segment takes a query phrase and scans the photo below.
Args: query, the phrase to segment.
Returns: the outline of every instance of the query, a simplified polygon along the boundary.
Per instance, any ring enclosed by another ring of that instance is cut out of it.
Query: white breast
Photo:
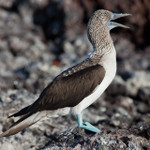
[[[105,76],[103,80],[100,85],[98,85],[92,94],[85,98],[76,106],[72,108],[72,112],[75,114],[79,114],[86,108],[98,99],[105,90],[107,88],[114,78],[116,73],[116,54],[115,49],[112,53],[108,54],[103,58],[102,59],[101,63],[100,64],[104,67],[106,71]]]

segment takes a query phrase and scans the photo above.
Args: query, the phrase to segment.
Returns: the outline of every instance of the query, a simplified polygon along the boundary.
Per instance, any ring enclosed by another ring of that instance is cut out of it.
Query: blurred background
[[[118,22],[129,26],[130,30],[119,28],[117,28],[111,31],[111,35],[115,45],[117,53],[118,70],[115,79],[102,98],[108,103],[104,103],[99,102],[99,105],[94,105],[90,108],[96,111],[102,106],[107,108],[110,105],[113,110],[108,111],[109,115],[119,107],[123,108],[126,113],[134,114],[133,118],[128,114],[124,119],[127,123],[125,127],[128,128],[132,126],[131,121],[135,116],[139,116],[139,122],[135,122],[135,124],[143,121],[141,115],[146,115],[147,122],[149,123],[150,103],[150,0],[128,0],[124,1],[118,0],[113,1],[111,0],[8,0],[0,0],[0,117],[5,119],[0,119],[0,131],[8,128],[7,116],[25,106],[32,103],[38,96],[46,85],[57,75],[62,71],[70,66],[79,62],[92,50],[92,48],[87,38],[86,29],[88,21],[93,12],[98,9],[106,9],[116,13],[130,13],[132,16],[124,18],[118,20]],[[115,116],[111,116],[113,126],[122,127],[122,123],[118,124],[114,121]],[[98,116],[107,113],[100,110]],[[53,132],[47,133],[51,134],[57,132],[53,129]],[[8,123],[10,124],[14,121],[13,119]]]

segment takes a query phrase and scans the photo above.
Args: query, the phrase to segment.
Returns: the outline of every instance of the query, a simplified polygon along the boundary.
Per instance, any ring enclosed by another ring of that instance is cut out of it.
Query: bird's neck
[[[117,68],[115,67],[116,65],[116,51],[112,40],[110,36],[106,36],[108,37],[104,37],[103,40],[99,41],[100,42],[96,45],[97,44],[93,45],[93,51],[90,56],[91,60],[94,62],[96,62],[107,68],[107,67],[111,66],[111,62],[112,63],[114,64],[114,68]]]
[[[88,36],[91,43],[93,47],[94,51],[95,51],[100,54],[102,55],[105,54],[110,53],[111,50],[114,50],[113,42],[111,38],[109,29],[106,27],[100,27],[96,30],[93,30],[88,32]]]
[[[96,44],[93,45],[93,52],[99,54],[97,55],[101,55],[101,57],[106,56],[108,54],[113,53],[111,52],[115,51],[114,45],[112,40],[111,37],[110,37],[106,36],[108,37],[103,37],[97,44],[96,42],[98,41],[95,42]]]

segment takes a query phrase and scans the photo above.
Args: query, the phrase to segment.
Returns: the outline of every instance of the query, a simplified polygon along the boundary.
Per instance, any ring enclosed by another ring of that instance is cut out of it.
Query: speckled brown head
[[[128,28],[127,26],[111,21],[119,18],[130,15],[131,14],[119,14],[113,13],[107,10],[101,9],[96,11],[95,11],[91,17],[88,23],[87,31],[88,37],[90,41],[94,48],[95,49],[101,49],[105,48],[105,45],[107,45],[112,42],[109,31],[114,28],[117,27],[121,27]]]

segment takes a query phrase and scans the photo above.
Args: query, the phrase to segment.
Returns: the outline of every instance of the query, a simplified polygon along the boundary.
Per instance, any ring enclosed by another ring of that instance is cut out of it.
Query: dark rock
[[[44,9],[42,8],[37,8],[34,13],[33,18],[33,22],[37,25],[41,26],[45,34],[46,38],[50,39],[54,39],[59,36],[63,36],[64,28],[64,20],[65,14],[64,16],[64,11],[60,6],[59,8],[59,3],[54,1],[50,2],[46,5]]]
[[[140,87],[138,91],[137,96],[142,100],[149,103],[150,101],[150,87]]]
[[[119,72],[118,75],[122,77],[122,79],[126,81],[127,80],[132,77],[133,77],[133,72],[129,72],[125,71],[127,72]]]
[[[23,67],[23,68],[18,69],[14,71],[15,75],[21,78],[25,79],[29,78],[30,75],[27,69]]]

